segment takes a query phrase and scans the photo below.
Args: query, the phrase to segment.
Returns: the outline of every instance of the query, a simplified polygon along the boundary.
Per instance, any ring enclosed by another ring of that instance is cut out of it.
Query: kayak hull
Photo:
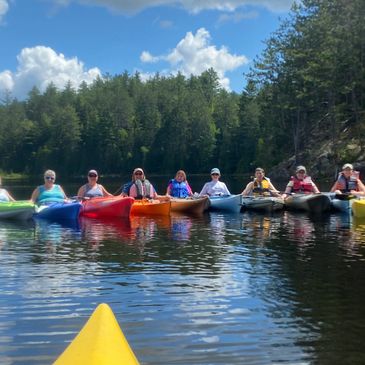
[[[38,218],[53,220],[58,220],[77,219],[79,215],[82,205],[80,202],[65,202],[63,203],[53,203],[49,205],[44,206],[40,206],[36,208],[36,212],[34,216]]]
[[[121,329],[111,309],[108,305],[103,303],[98,306],[87,322],[75,338],[66,349],[52,365],[140,365]]]
[[[290,196],[285,199],[285,208],[292,210],[303,210],[312,213],[321,213],[325,212],[329,210],[331,205],[330,199],[327,195],[319,193],[320,194],[295,194]]]
[[[202,198],[190,199],[192,198],[183,199],[175,198],[171,199],[171,212],[178,213],[197,214],[201,214],[206,210],[209,205],[208,197],[200,197]]]
[[[242,196],[240,195],[230,195],[228,196],[216,196],[218,197],[213,196],[209,197],[209,203],[210,201],[209,209],[212,210],[225,211],[237,213],[241,211],[241,206]]]
[[[114,218],[118,217],[127,218],[130,216],[131,209],[135,198],[129,197],[115,196],[117,197],[98,197],[83,201],[81,210],[80,215],[91,218]]]
[[[354,199],[352,205],[352,211],[353,215],[357,218],[365,218],[365,199]]]
[[[35,211],[35,205],[28,201],[12,201],[10,202],[0,202],[0,219],[11,219],[26,220],[31,219]]]
[[[170,213],[171,207],[171,203],[170,201],[148,200],[135,200],[132,206],[131,213],[131,215],[169,215]]]
[[[284,201],[282,198],[278,197],[268,197],[262,196],[264,197],[243,197],[242,200],[242,206],[244,209],[255,210],[271,212],[283,209],[284,205]]]

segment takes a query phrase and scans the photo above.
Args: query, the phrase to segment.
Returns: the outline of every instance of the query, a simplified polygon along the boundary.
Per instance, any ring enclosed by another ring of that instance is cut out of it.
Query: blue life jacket
[[[178,182],[177,180],[173,179],[171,181],[170,179],[171,189],[171,196],[177,198],[185,198],[189,196],[189,192],[188,185],[186,182],[187,181]]]

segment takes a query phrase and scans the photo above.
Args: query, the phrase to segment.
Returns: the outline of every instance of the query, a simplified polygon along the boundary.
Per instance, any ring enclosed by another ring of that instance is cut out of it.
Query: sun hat
[[[349,163],[347,163],[342,166],[342,170],[349,169],[353,170],[353,165]]]
[[[210,173],[211,175],[214,174],[219,174],[220,176],[220,170],[217,168],[212,168]]]
[[[306,172],[306,168],[304,166],[300,165],[298,167],[297,165],[296,172],[298,172],[302,171]]]

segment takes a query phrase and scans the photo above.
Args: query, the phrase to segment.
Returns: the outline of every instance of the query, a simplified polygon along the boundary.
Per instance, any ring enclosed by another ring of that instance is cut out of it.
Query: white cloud
[[[0,73],[0,92],[6,90],[11,91],[13,95],[19,98],[24,98],[29,91],[36,85],[43,92],[51,81],[57,87],[61,89],[70,81],[75,88],[82,82],[90,83],[99,76],[101,77],[101,73],[98,68],[94,68],[87,70],[84,69],[84,64],[76,58],[66,59],[63,54],[57,54],[53,49],[43,46],[38,46],[31,48],[24,48],[17,57],[18,63],[17,71],[13,73],[8,70]]]
[[[144,51],[141,56],[141,61],[144,54],[144,60],[153,59],[154,62],[161,61],[167,61],[170,65],[173,72],[179,71],[186,76],[194,75],[198,75],[210,68],[214,68],[218,75],[222,86],[229,89],[229,79],[225,76],[226,72],[234,70],[243,65],[248,63],[248,59],[242,55],[238,55],[230,54],[227,48],[223,46],[218,50],[216,46],[210,45],[210,35],[208,31],[201,27],[194,36],[190,31],[186,35],[168,55],[156,56],[152,56],[149,52]]]
[[[288,11],[295,0],[198,0],[136,0],[132,1],[128,0],[52,0],[57,4],[65,6],[72,2],[77,2],[82,4],[95,5],[106,7],[111,10],[127,13],[135,13],[151,7],[164,6],[178,6],[192,13],[198,13],[204,10],[216,10],[233,12],[240,7],[248,5],[264,7],[275,12]]]
[[[0,24],[4,23],[3,22],[3,19],[6,13],[8,12],[9,8],[8,1],[6,0],[0,0]]]
[[[155,57],[151,55],[148,51],[143,51],[140,57],[140,60],[145,63],[154,63],[158,61],[160,59],[157,57]]]
[[[226,22],[233,23],[238,23],[246,19],[253,19],[258,17],[260,14],[256,11],[251,11],[246,13],[244,12],[225,13],[219,16],[217,24],[218,23],[219,24],[228,23]]]

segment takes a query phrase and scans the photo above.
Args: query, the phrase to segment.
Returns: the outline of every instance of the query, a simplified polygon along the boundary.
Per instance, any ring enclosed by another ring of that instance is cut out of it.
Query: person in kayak
[[[97,183],[98,179],[98,174],[96,170],[93,169],[88,172],[87,179],[88,177],[88,183],[80,187],[77,194],[77,198],[84,198],[105,197],[110,196],[114,196],[106,190],[103,186],[103,185]]]
[[[339,194],[349,194],[363,196],[365,195],[365,187],[359,177],[359,173],[356,171],[354,171],[353,164],[347,163],[343,165],[341,173],[339,175],[337,180],[332,187],[330,191]]]
[[[191,188],[188,182],[186,177],[186,173],[182,170],[178,170],[176,174],[174,179],[171,179],[168,185],[166,195],[176,198],[186,198],[193,195],[192,189]]]
[[[307,172],[305,166],[299,166],[296,168],[296,172],[295,176],[292,176],[289,182],[286,187],[285,191],[282,197],[285,198],[290,194],[296,193],[307,194],[316,193],[320,193],[318,188],[312,180],[311,177],[306,174]]]
[[[279,191],[274,187],[269,178],[265,176],[265,170],[259,167],[255,171],[255,176],[254,180],[248,183],[246,187],[241,194],[244,196],[271,196],[280,197]]]
[[[0,176],[0,202],[6,202],[15,201],[15,200],[6,189],[2,188],[1,189],[2,184],[2,180]]]
[[[213,168],[210,173],[212,181],[205,183],[199,195],[200,196],[224,196],[231,195],[231,194],[226,185],[224,182],[219,181],[220,175],[221,177],[220,170],[217,168]]]
[[[169,197],[163,196],[158,195],[155,189],[151,183],[146,179],[145,174],[142,168],[135,168],[132,174],[132,179],[129,184],[125,184],[121,195],[133,197],[137,200],[148,199],[169,200]]]
[[[62,202],[69,201],[63,189],[59,184],[55,184],[56,174],[53,170],[47,170],[44,174],[44,184],[39,186],[35,188],[32,194],[31,199],[32,202],[38,205],[44,205],[58,202]]]

